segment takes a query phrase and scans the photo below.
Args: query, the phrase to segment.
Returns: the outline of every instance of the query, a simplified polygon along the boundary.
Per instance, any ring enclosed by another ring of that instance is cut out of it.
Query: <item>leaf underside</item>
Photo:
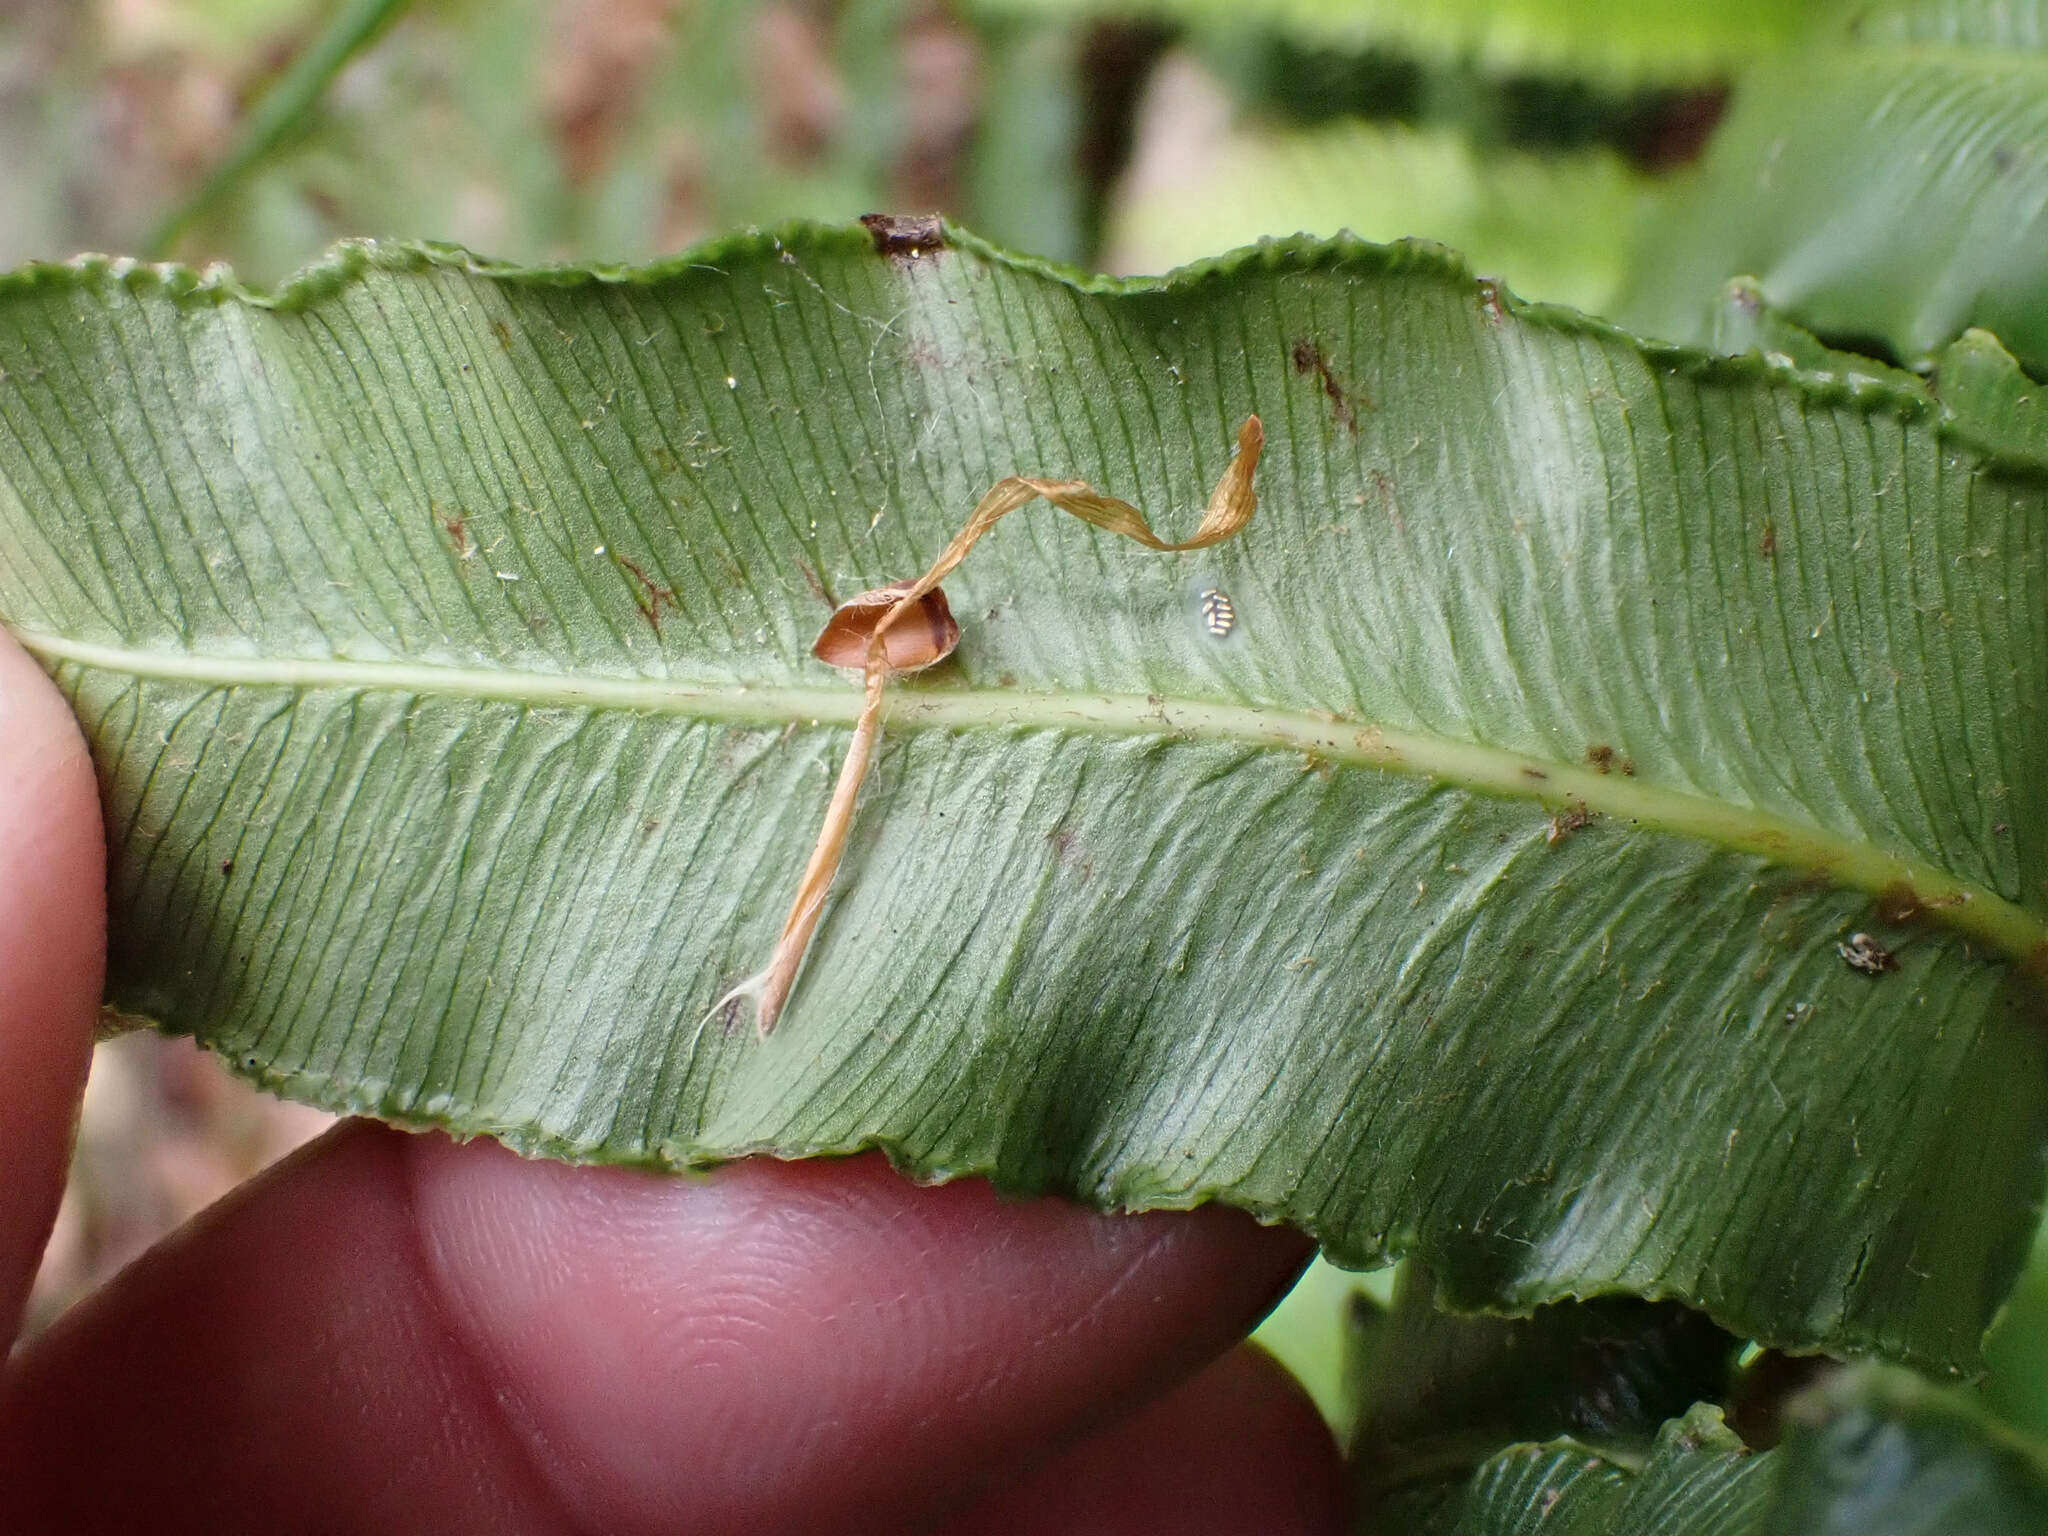
[[[1830,42],[1749,75],[1694,180],[1663,216],[1649,221],[1616,313],[1651,334],[1705,343],[1713,300],[1726,278],[1754,276],[1766,300],[1820,335],[1924,369],[1967,325],[1987,328],[2037,376],[2048,364],[2048,8],[2041,0],[1899,0],[1863,8]]]
[[[2048,1469],[2038,1449],[2021,1443],[1963,1403],[1901,1373],[1861,1368],[1794,1401],[1786,1441],[1772,1451],[1753,1452],[1725,1426],[1717,1409],[1702,1405],[1665,1424],[1643,1456],[1613,1457],[1570,1440],[1512,1446],[1484,1462],[1465,1484],[1410,1488],[1384,1502],[1369,1529],[1410,1531],[1422,1536],[1823,1536],[1839,1533],[1967,1533],[1971,1536],[2017,1536],[2041,1530],[2048,1517]]]
[[[1479,1466],[1465,1486],[1416,1487],[1387,1498],[1372,1529],[1409,1531],[1418,1536],[1715,1536],[1745,1536],[1779,1527],[1768,1524],[1776,1453],[1751,1455],[1712,1408],[1700,1407],[1666,1425],[1641,1467],[1632,1468],[1568,1439],[1509,1447]],[[1786,1536],[1817,1536],[1827,1525],[1786,1527]]]
[[[1512,1309],[1605,1290],[1687,1299],[1742,1336],[1965,1369],[2025,1247],[2045,1133],[2041,985],[2025,963],[2048,935],[2042,466],[1983,446],[1917,389],[1658,348],[1477,282],[1435,247],[1277,246],[1152,284],[1083,284],[952,234],[945,248],[883,253],[859,230],[734,239],[641,272],[512,271],[444,250],[354,246],[268,300],[187,273],[97,261],[25,270],[0,284],[0,616],[45,658],[84,720],[103,779],[114,858],[111,1003],[197,1037],[281,1093],[567,1158],[668,1166],[882,1146],[907,1169],[1139,1208],[1222,1200],[1308,1228],[1341,1263],[1419,1253],[1457,1304]],[[1082,477],[1183,533],[1252,411],[1269,432],[1251,529],[1198,555],[1155,556],[1048,514],[1007,521],[947,583],[966,636],[950,663],[898,686],[834,899],[776,1036],[697,1025],[710,1001],[766,957],[816,829],[860,690],[807,655],[831,600],[916,573],[993,481],[1011,473]],[[1880,975],[1852,969],[1838,947],[1859,931],[1896,960]],[[1199,594],[1227,591],[1237,624],[1214,635]]]
[[[1664,1421],[1681,1416],[1696,1402],[1720,1402],[1728,1396],[1741,1343],[1698,1313],[1673,1303],[1614,1296],[1542,1307],[1526,1318],[1449,1315],[1434,1308],[1435,1279],[1417,1264],[1399,1270],[1391,1305],[1382,1310],[1357,1293],[1347,1319],[1345,1377],[1350,1396],[1350,1451],[1356,1487],[1367,1498],[1421,1484],[1458,1482],[1505,1444],[1543,1441],[1566,1435],[1621,1453],[1645,1449]]]
[[[1356,1408],[1349,1455],[1360,1529],[1469,1536],[1592,1536],[1825,1536],[1829,1533],[2037,1532],[2048,1517],[2048,1462],[2042,1449],[1986,1417],[1969,1399],[1888,1367],[1818,1368],[1818,1383],[1788,1398],[1787,1358],[1764,1356],[1738,1381],[1733,1372],[1739,1342],[1679,1306],[1614,1298],[1542,1308],[1526,1319],[1451,1317],[1432,1309],[1430,1276],[1409,1265],[1385,1311],[1356,1296],[1346,1335],[1346,1379]]]

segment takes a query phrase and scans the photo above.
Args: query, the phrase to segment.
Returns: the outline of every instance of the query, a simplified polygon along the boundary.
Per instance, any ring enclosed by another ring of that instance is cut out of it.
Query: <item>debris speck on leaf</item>
[[[1893,952],[1880,945],[1869,933],[1859,931],[1851,934],[1847,940],[1836,945],[1838,954],[1853,969],[1863,974],[1875,976],[1893,969],[1897,963]]]
[[[1564,811],[1551,818],[1546,833],[1546,843],[1553,846],[1589,824],[1594,818],[1594,814],[1582,803],[1575,802]]]
[[[874,213],[861,216],[860,221],[869,232],[879,254],[914,259],[924,253],[943,250],[945,243],[942,221],[938,214],[896,215]]]

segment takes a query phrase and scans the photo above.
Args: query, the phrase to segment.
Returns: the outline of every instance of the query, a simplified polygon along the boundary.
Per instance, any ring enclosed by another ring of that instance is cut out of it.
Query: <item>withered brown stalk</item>
[[[1236,453],[1214,490],[1195,534],[1181,543],[1159,539],[1138,509],[1081,481],[1008,476],[983,495],[964,527],[920,578],[858,595],[836,609],[812,649],[821,660],[864,674],[864,701],[825,816],[784,927],[766,966],[737,984],[714,1004],[707,1019],[738,1000],[752,999],[761,1037],[772,1031],[791,993],[846,847],[860,788],[872,758],[889,677],[931,666],[952,653],[960,635],[939,585],[999,519],[1041,497],[1063,511],[1160,552],[1184,552],[1210,546],[1236,534],[1249,522],[1258,505],[1253,479],[1263,445],[1262,423],[1253,415],[1240,428]],[[914,611],[924,622],[902,625]]]

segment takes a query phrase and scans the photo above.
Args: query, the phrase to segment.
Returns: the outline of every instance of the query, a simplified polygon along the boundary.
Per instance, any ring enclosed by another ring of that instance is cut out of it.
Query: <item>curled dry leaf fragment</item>
[[[820,831],[783,929],[767,966],[733,987],[713,1005],[704,1022],[735,1001],[753,999],[761,1036],[771,1032],[790,994],[844,850],[858,793],[873,753],[888,677],[933,666],[955,650],[961,635],[939,584],[999,519],[1039,498],[1083,520],[1161,552],[1192,551],[1232,537],[1250,521],[1258,503],[1252,482],[1263,445],[1262,423],[1253,415],[1240,428],[1236,453],[1214,490],[1195,535],[1179,543],[1160,540],[1138,509],[1081,481],[1008,476],[985,493],[964,527],[922,576],[861,593],[836,609],[812,648],[819,660],[864,674],[864,701]]]
[[[900,623],[893,621],[883,640],[883,659],[890,672],[920,671],[946,658],[958,645],[961,633],[942,590],[935,588],[914,599],[915,606]],[[916,583],[906,580],[860,593],[837,608],[814,644],[813,655],[833,666],[866,672],[869,644],[884,620]]]

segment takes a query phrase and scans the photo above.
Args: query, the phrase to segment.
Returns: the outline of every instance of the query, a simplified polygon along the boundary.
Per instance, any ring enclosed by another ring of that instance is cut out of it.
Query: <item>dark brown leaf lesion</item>
[[[459,512],[439,516],[439,521],[453,553],[460,562],[472,561],[479,552],[476,542],[470,537],[466,516]]]
[[[1901,926],[1918,918],[1924,910],[1924,903],[1911,883],[1901,880],[1891,882],[1879,892],[1875,902],[1875,908],[1880,921],[1890,926]]]
[[[661,615],[664,609],[676,610],[679,606],[673,589],[656,581],[640,564],[623,556],[613,555],[614,563],[634,582],[633,597],[635,606],[658,640],[661,630]]]
[[[840,606],[836,599],[832,594],[832,589],[821,573],[805,561],[798,559],[795,564],[806,585],[813,595],[833,610]]]
[[[1548,845],[1555,846],[1590,824],[1597,815],[1581,800],[1571,800],[1565,809],[1552,817],[1547,826],[1545,840]]]
[[[860,222],[868,231],[879,255],[915,260],[922,255],[943,250],[946,244],[942,219],[938,214],[898,215],[872,213],[861,216]]]
[[[1329,402],[1334,416],[1347,432],[1355,435],[1359,431],[1358,406],[1371,411],[1374,406],[1369,394],[1359,385],[1347,390],[1317,342],[1305,338],[1294,342],[1289,355],[1296,372],[1316,379]]]

